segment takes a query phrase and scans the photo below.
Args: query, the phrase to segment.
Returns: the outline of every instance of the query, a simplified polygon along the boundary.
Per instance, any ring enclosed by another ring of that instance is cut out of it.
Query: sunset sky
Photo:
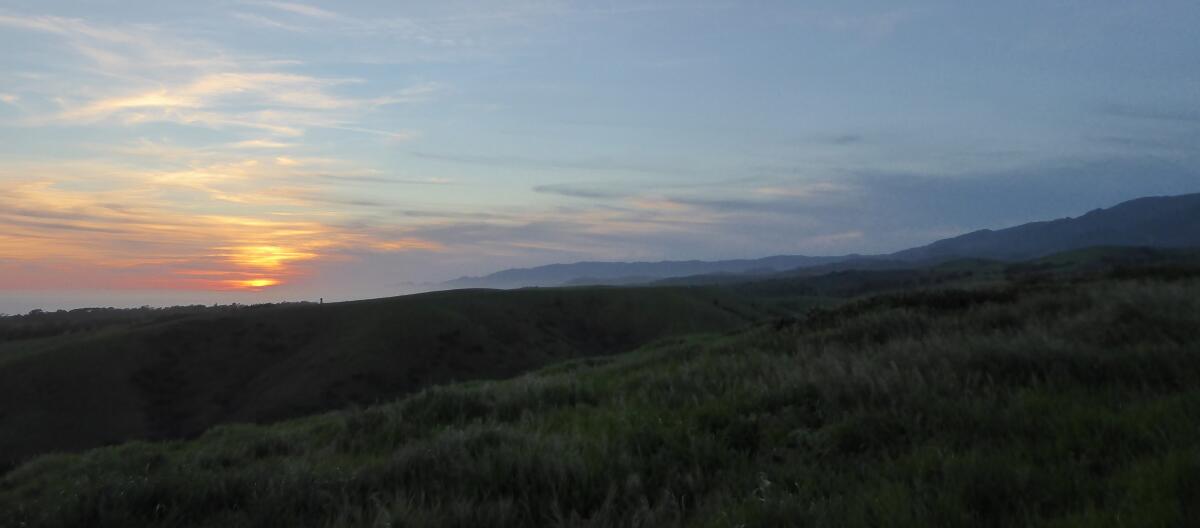
[[[442,280],[518,266],[585,260],[649,260],[890,252],[975,229],[1078,214],[1138,196],[1200,192],[1200,2],[1182,1],[830,2],[780,1],[513,2],[6,1],[0,7],[0,312],[15,313],[35,308],[365,298],[412,292]]]

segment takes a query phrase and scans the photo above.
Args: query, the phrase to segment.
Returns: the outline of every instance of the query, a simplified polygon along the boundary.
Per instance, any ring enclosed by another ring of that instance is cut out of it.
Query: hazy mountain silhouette
[[[1128,201],[1106,209],[1097,209],[1078,217],[1031,223],[1000,230],[982,230],[891,254],[890,258],[909,261],[938,261],[956,258],[987,258],[1005,260],[1017,260],[1035,258],[1059,252],[1094,246],[1128,246],[1170,248],[1200,246],[1200,193],[1168,197],[1148,197]]]
[[[1014,227],[996,230],[985,229],[886,255],[803,256],[783,255],[762,258],[714,261],[614,262],[585,262],[510,269],[480,277],[464,277],[444,283],[447,288],[487,287],[500,288],[596,284],[625,285],[644,283],[685,284],[709,284],[740,281],[752,276],[815,274],[851,269],[892,269],[918,263],[932,264],[957,259],[1025,260],[1071,250],[1097,246],[1172,248],[1200,246],[1200,193],[1176,196],[1139,198],[1105,209],[1097,209],[1079,217],[1029,223]]]
[[[444,286],[452,288],[486,287],[501,288],[593,284],[628,284],[682,276],[723,273],[773,272],[826,264],[857,257],[853,255],[829,257],[817,257],[794,255],[780,255],[756,259],[744,259],[712,261],[610,262],[583,262],[567,264],[554,264],[530,268],[519,268],[505,270],[480,277],[464,277],[446,282]]]

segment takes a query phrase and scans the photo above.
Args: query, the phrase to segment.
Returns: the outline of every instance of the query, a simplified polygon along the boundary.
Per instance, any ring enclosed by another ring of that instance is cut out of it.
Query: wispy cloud
[[[121,30],[100,27],[90,24],[78,19],[44,15],[24,16],[12,14],[0,14],[0,25],[14,27],[29,30],[47,32],[75,38],[80,37],[115,43],[134,44],[139,43],[140,39],[136,36]]]
[[[165,122],[213,128],[246,128],[277,136],[297,137],[313,127],[336,127],[381,135],[391,140],[411,139],[416,133],[410,130],[379,130],[356,123],[363,114],[382,106],[426,102],[441,88],[437,83],[425,82],[382,90],[376,96],[348,95],[345,89],[365,84],[362,79],[311,75],[287,71],[296,61],[241,56],[208,42],[184,39],[161,28],[144,25],[103,25],[83,20],[49,16],[23,16],[0,13],[0,25],[56,36],[82,62],[74,75],[81,77],[118,77],[121,81],[104,83],[100,90],[90,86],[73,90],[64,86],[56,91],[33,94],[56,103],[61,109],[51,114],[26,115],[26,122],[35,125],[51,122],[82,124],[110,121],[125,125]],[[37,90],[39,85],[29,84],[31,90]]]
[[[629,196],[629,192],[610,188],[603,188],[595,186],[591,186],[571,184],[547,184],[535,186],[533,190],[538,193],[551,194],[570,197],[594,199],[605,199],[620,198]]]
[[[265,16],[257,14],[238,11],[230,13],[232,17],[240,21],[254,25],[268,28],[285,30],[295,32],[300,32],[305,31],[305,27],[287,23]]]
[[[61,45],[71,50],[90,64],[77,73],[127,80],[144,79],[144,72],[170,73],[203,68],[216,68],[227,67],[242,62],[219,47],[203,40],[189,39],[154,25],[140,24],[111,25],[94,23],[83,19],[44,15],[27,15],[0,11],[0,26],[26,31],[38,32],[58,38]]]
[[[355,79],[337,79],[276,72],[223,72],[204,75],[182,85],[95,99],[67,108],[53,117],[56,121],[85,124],[111,118],[127,125],[162,121],[218,127],[234,127],[251,128],[283,136],[298,136],[307,128],[316,127],[337,128],[366,132],[397,138],[411,138],[412,131],[381,131],[352,126],[345,110],[365,110],[382,105],[423,101],[433,89],[428,84],[402,90],[398,94],[371,98],[357,98],[338,96],[331,91],[334,87],[361,82]]]
[[[230,144],[229,147],[236,149],[278,149],[295,148],[295,144],[265,139],[253,139],[251,140],[245,140]]]
[[[429,4],[406,10],[403,16],[368,16],[354,13],[355,4],[341,4],[337,11],[307,3],[272,1],[248,2],[230,14],[233,18],[256,26],[310,35],[329,35],[378,38],[390,42],[416,46],[435,54],[422,53],[418,50],[407,50],[423,61],[438,57],[452,60],[464,53],[470,55],[490,52],[481,46],[481,37],[498,28],[513,28],[526,27],[533,20],[550,16],[560,16],[573,12],[559,1],[528,1],[473,5],[467,10],[453,3]]]
[[[325,20],[339,20],[343,18],[336,13],[320,8],[306,4],[290,2],[265,1],[260,4],[283,11],[307,17]]]
[[[400,178],[380,176],[361,176],[345,175],[323,174],[318,177],[328,180],[338,182],[378,184],[413,185],[448,185],[453,183],[453,180],[446,178]]]
[[[416,151],[409,154],[417,158],[451,163],[497,167],[507,167],[531,170],[543,170],[547,171],[569,169],[567,170],[624,172],[668,174],[688,174],[696,171],[675,165],[631,162],[613,158],[570,159],[542,158],[500,155],[487,155],[427,152]]]
[[[851,192],[857,190],[853,185],[837,182],[823,181],[815,182],[801,182],[788,184],[759,187],[752,190],[756,194],[766,196],[800,199],[827,198],[835,194]]]

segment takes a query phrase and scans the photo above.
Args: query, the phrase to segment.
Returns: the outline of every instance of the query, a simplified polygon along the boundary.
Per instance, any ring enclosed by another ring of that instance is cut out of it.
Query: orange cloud
[[[241,267],[251,269],[279,270],[283,268],[292,261],[309,260],[317,257],[318,253],[276,246],[241,246],[229,248],[217,248],[228,252],[221,255]]]
[[[280,284],[279,280],[267,278],[257,278],[253,279],[246,279],[242,280],[228,281],[228,284],[235,289],[260,290],[264,288],[274,286]]]
[[[383,252],[392,252],[412,250],[417,250],[440,251],[446,249],[443,245],[434,241],[426,240],[415,238],[402,238],[404,239],[374,241],[369,243],[369,248]]]

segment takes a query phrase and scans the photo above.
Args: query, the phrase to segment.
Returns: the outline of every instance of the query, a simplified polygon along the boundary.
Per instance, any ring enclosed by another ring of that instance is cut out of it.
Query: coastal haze
[[[887,254],[969,232],[1071,216],[1143,196],[1174,195],[1200,191],[1199,9],[1192,2],[1010,2],[986,6],[941,2],[804,2],[602,2],[287,3],[16,2],[0,7],[0,302],[0,312],[81,307],[348,300],[442,288],[444,281],[506,269],[582,261],[730,260],[782,255]]]

